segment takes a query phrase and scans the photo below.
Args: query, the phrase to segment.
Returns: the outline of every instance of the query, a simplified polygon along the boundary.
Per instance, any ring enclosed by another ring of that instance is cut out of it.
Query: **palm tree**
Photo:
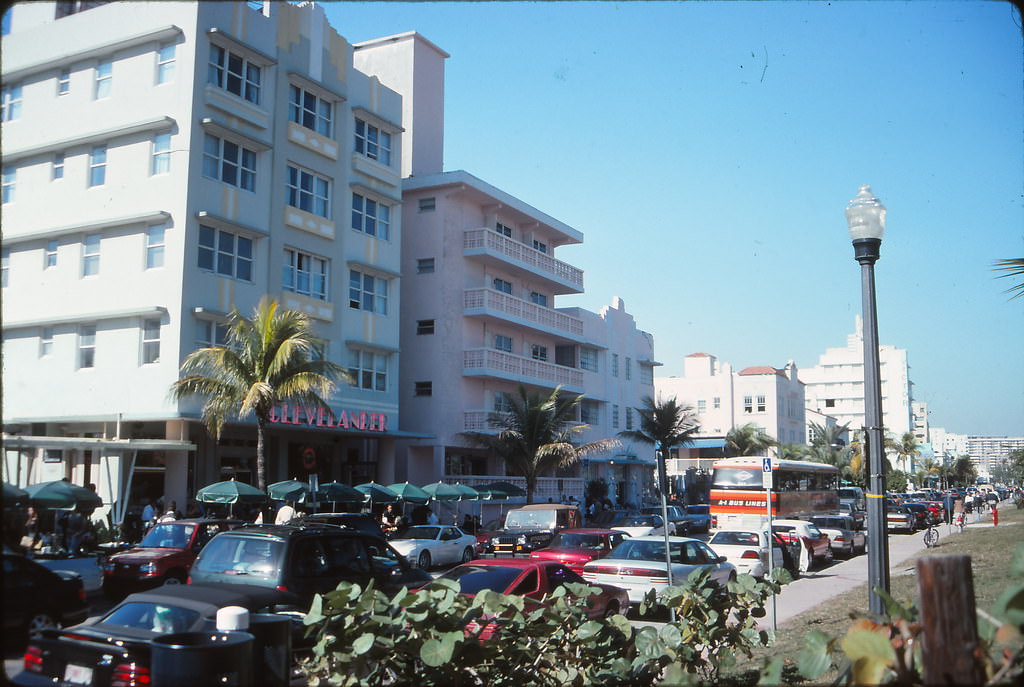
[[[569,466],[588,456],[614,450],[620,443],[612,438],[576,446],[572,441],[573,437],[588,429],[588,425],[576,424],[576,407],[581,403],[583,396],[562,397],[560,385],[546,396],[536,392],[529,392],[520,384],[517,394],[511,397],[509,411],[492,416],[491,423],[501,429],[498,434],[475,432],[461,433],[462,437],[472,444],[489,450],[504,460],[513,474],[522,474],[526,480],[527,503],[532,503],[538,477],[557,468]]]
[[[813,437],[811,447],[808,454],[811,461],[826,463],[837,467],[846,473],[851,462],[851,452],[849,447],[845,446],[842,437],[848,430],[849,422],[841,426],[829,425],[822,425],[811,422],[810,427]]]
[[[943,467],[941,463],[932,458],[927,458],[922,461],[920,473],[922,481],[926,486],[930,478],[941,478],[943,473]]]
[[[645,397],[642,401],[643,407],[636,409],[640,418],[638,430],[626,430],[619,433],[620,438],[653,445],[659,462],[659,478],[662,494],[667,494],[666,476],[663,463],[667,458],[669,450],[673,447],[680,447],[692,442],[692,435],[699,431],[697,415],[691,406],[678,403],[675,397],[659,402],[650,397]]]
[[[1014,259],[1005,259],[997,260],[994,264],[994,271],[1004,272],[996,277],[998,278],[1007,277],[1012,278],[1022,278],[1019,282],[1010,286],[1005,292],[1011,293],[1011,300],[1024,295],[1024,258],[1018,258]]]
[[[171,385],[170,394],[175,401],[194,396],[206,397],[201,416],[211,434],[218,438],[225,422],[230,418],[244,418],[254,413],[257,423],[257,486],[262,490],[266,489],[265,433],[272,410],[279,402],[290,401],[320,406],[328,405],[322,398],[330,395],[336,387],[336,380],[351,381],[348,373],[338,365],[320,358],[321,343],[312,333],[309,317],[300,311],[279,309],[276,301],[263,297],[250,318],[243,317],[235,307],[229,315],[226,345],[198,349],[187,356],[181,367],[182,377]]]
[[[913,459],[921,455],[917,439],[913,432],[906,432],[896,441],[889,441],[887,446],[897,457],[901,469],[913,476],[916,472],[916,467]],[[909,459],[909,468],[905,463]]]
[[[748,423],[742,426],[733,428],[726,434],[725,441],[726,449],[735,456],[747,456],[764,455],[767,450],[779,443],[754,423]]]

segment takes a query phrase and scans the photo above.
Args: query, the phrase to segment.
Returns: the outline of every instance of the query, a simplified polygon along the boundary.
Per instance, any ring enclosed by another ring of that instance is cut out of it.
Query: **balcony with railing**
[[[468,229],[464,235],[464,253],[466,257],[478,256],[499,261],[505,265],[526,271],[534,278],[540,277],[546,280],[561,293],[583,293],[583,271],[554,258],[549,254],[533,248],[487,228]]]
[[[579,319],[553,309],[488,288],[472,288],[464,291],[464,316],[486,316],[531,327],[544,332],[575,339],[583,337],[583,321]]]
[[[464,376],[489,376],[507,380],[536,383],[551,387],[562,385],[569,391],[583,392],[583,375],[580,370],[512,354],[497,350],[480,348],[464,350]]]

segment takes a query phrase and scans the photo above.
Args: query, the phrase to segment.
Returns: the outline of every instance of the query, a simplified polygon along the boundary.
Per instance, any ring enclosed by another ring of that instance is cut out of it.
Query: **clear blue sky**
[[[558,257],[585,270],[586,295],[557,298],[556,305],[599,309],[621,296],[640,327],[654,334],[659,376],[681,374],[683,356],[701,350],[740,367],[758,365],[812,367],[827,348],[844,345],[861,310],[859,266],[854,260],[842,210],[861,184],[869,184],[888,209],[888,225],[876,271],[881,342],[908,350],[915,399],[929,402],[932,424],[956,433],[1024,436],[1024,297],[1010,302],[991,267],[995,259],[1024,256],[1024,84],[1021,15],[1006,2],[782,2],[324,3],[333,26],[352,43],[414,29],[452,55],[447,62],[445,168],[466,170],[585,233],[584,244],[561,249]]]

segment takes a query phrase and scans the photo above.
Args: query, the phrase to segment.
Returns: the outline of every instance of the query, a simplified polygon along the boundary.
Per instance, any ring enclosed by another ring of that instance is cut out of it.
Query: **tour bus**
[[[722,459],[714,462],[710,495],[710,508],[715,528],[724,529],[759,527],[767,517],[766,493],[762,476],[763,456]],[[838,488],[840,471],[834,466],[822,463],[772,459],[772,518],[804,518],[814,515],[837,512],[839,505]]]

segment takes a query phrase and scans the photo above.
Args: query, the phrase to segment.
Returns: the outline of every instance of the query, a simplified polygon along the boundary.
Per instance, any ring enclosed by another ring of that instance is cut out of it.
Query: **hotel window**
[[[632,361],[630,357],[625,357],[625,377],[627,380],[631,380],[632,370],[631,372],[632,364],[631,366]]]
[[[618,429],[620,424],[619,413],[619,406],[612,404],[612,429]]]
[[[757,399],[757,412],[761,413],[762,412],[766,412],[766,397],[763,395],[758,395],[756,401]]]
[[[598,372],[598,353],[597,349],[586,347],[581,347],[579,361],[580,368],[583,369],[594,372]]]
[[[547,307],[547,295],[536,292],[530,292],[529,300],[533,303],[543,307]]]
[[[160,356],[160,319],[147,319],[143,321],[142,334],[142,364],[149,364],[159,362]]]
[[[431,318],[426,320],[418,320],[416,332],[417,335],[433,335],[435,332],[435,321]]]
[[[146,239],[146,269],[152,269],[164,266],[165,252],[165,237],[166,227],[163,225],[155,225],[147,228]]]
[[[721,401],[720,397],[713,397],[712,401],[712,405],[713,409],[720,409],[721,405]]]
[[[629,431],[633,429],[633,408],[627,406],[626,411],[626,430]]]
[[[496,334],[494,337],[494,349],[506,352],[511,353],[513,349],[513,341],[512,337],[500,334]]]
[[[105,176],[107,160],[107,150],[106,145],[93,146],[90,154],[89,167],[89,187],[101,186],[105,184]]]
[[[45,327],[41,329],[40,340],[40,344],[39,353],[40,357],[47,357],[53,354],[54,338],[54,331],[52,327]]]
[[[388,280],[362,273],[356,270],[350,270],[350,308],[383,315],[387,315],[388,287]]]
[[[432,382],[428,381],[416,381],[414,384],[414,396],[432,396]]]
[[[389,239],[390,217],[390,206],[383,204],[353,192],[352,197],[352,228],[357,231],[386,240]]]
[[[384,354],[354,349],[350,351],[350,362],[348,371],[355,383],[352,385],[362,389],[382,392],[387,390],[387,363],[389,358]]]
[[[50,240],[47,244],[44,259],[44,269],[48,269],[57,266],[58,250],[58,240]]]
[[[112,78],[112,62],[108,60],[104,62],[100,62],[95,69],[95,75],[94,98],[98,100],[111,96]]]
[[[495,229],[496,232],[510,238],[512,237],[512,228],[499,222],[496,222]]]
[[[584,400],[580,405],[580,419],[582,423],[590,425],[597,425],[600,423],[599,404]]]
[[[16,181],[16,169],[12,168],[5,168],[2,172],[2,203],[6,204],[14,201],[15,197]]]
[[[96,340],[96,329],[95,325],[81,325],[79,329],[79,352],[78,367],[81,369],[93,368],[95,364]]]
[[[752,396],[744,396],[743,403],[743,413],[753,413],[753,401]]]
[[[68,94],[70,90],[70,68],[62,68],[59,73],[57,81],[57,92],[58,96],[62,96]]]
[[[492,283],[495,290],[511,295],[513,291],[513,287],[512,283],[506,280],[498,278],[494,278]]]
[[[424,274],[433,273],[435,270],[435,258],[422,258],[417,260],[417,274]]]
[[[55,153],[52,161],[51,180],[58,180],[64,178],[65,156],[63,152]]]
[[[533,248],[538,251],[542,253],[547,253],[548,249],[547,244],[535,239],[533,241]]]
[[[330,218],[329,200],[330,196],[330,184],[329,180],[316,174],[292,165],[288,165],[287,200],[288,205],[324,218]]]
[[[211,45],[208,67],[208,83],[258,105],[260,101],[261,75],[261,67],[253,63],[242,56],[217,45]]]
[[[619,377],[619,358],[618,354],[612,353],[612,377]]]
[[[327,300],[328,278],[328,262],[323,258],[286,248],[283,281],[283,289],[319,300]]]
[[[436,197],[428,197],[426,198],[420,198],[418,201],[418,211],[423,212],[434,211],[436,208]]]
[[[653,385],[653,367],[643,364],[639,364],[640,381],[642,385]]]
[[[700,398],[697,403],[697,412],[702,413],[706,412],[706,400]]]
[[[386,165],[391,165],[391,134],[357,117],[355,124],[355,151],[371,159],[376,160]]]
[[[256,153],[251,150],[230,141],[221,139],[207,133],[204,140],[203,175],[205,176],[248,191],[255,191]]]
[[[252,239],[200,225],[198,256],[198,269],[214,272],[221,275],[245,281],[252,281],[253,245]]]
[[[548,348],[545,346],[537,344],[531,344],[530,350],[532,359],[540,361],[548,361]]]
[[[111,0],[57,0],[55,10],[55,19],[58,19],[101,6],[106,4]]]
[[[333,107],[332,103],[294,85],[290,85],[290,101],[289,116],[290,120],[325,137],[332,137]]]
[[[160,47],[156,54],[157,60],[156,83],[161,84],[172,82],[174,77],[176,64],[176,46],[173,44],[168,44]]]
[[[20,117],[22,105],[22,88],[20,85],[2,89],[2,103],[0,103],[0,121],[6,122],[15,120]]]
[[[835,399],[825,399],[825,407],[827,408],[831,408],[835,407]]]
[[[168,173],[170,170],[170,149],[171,133],[162,133],[154,135],[152,145],[152,151],[151,174],[155,175]]]
[[[493,404],[493,411],[500,413],[513,413],[514,405],[512,397],[508,392],[498,391],[494,393]]]
[[[205,348],[217,346],[225,346],[227,341],[228,329],[227,325],[209,320],[197,320],[196,327],[196,348]]]
[[[83,244],[83,248],[82,277],[96,276],[99,272],[100,264],[100,252],[101,236],[98,234],[93,234],[85,237]]]

